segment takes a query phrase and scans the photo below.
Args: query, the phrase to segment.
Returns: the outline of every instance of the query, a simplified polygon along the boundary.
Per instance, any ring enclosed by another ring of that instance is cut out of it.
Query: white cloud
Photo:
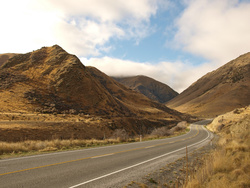
[[[64,0],[51,0],[47,2],[49,2],[53,9],[59,9],[63,11],[65,15],[70,16],[80,16],[84,17],[89,16],[94,18],[102,22],[111,22],[115,21],[119,22],[121,20],[145,20],[149,19],[150,15],[155,14],[157,7],[157,1],[145,0],[126,0],[128,1],[120,0],[91,0],[92,1],[86,0],[70,0],[72,1]]]
[[[57,38],[59,45],[63,46],[68,52],[75,54],[79,56],[86,56],[91,55],[95,56],[100,54],[100,51],[108,50],[111,47],[104,44],[112,37],[124,35],[124,31],[120,28],[116,27],[113,23],[104,24],[100,23],[99,24],[93,21],[89,20],[82,20],[76,27],[72,21],[70,24],[63,21],[56,27]]]
[[[32,4],[32,1],[27,0],[21,1],[9,0],[1,3],[0,10],[0,24],[1,22],[0,39],[1,43],[0,48],[0,52],[25,52],[33,50],[45,45],[52,45],[55,43],[54,34],[51,30],[58,21],[56,17],[54,17],[54,13],[50,12],[43,13],[40,8],[38,8]]]
[[[236,0],[186,0],[186,8],[176,21],[177,32],[175,35],[174,41],[178,46],[184,50],[208,59],[208,62],[198,65],[198,66],[191,63],[183,62],[160,62],[154,65],[149,63],[136,62],[106,57],[102,58],[93,58],[83,60],[83,64],[94,66],[111,76],[126,76],[145,75],[153,78],[167,84],[178,92],[181,92],[198,79],[208,72],[213,70],[233,59],[250,49],[250,25],[248,24],[250,16],[250,3],[241,3]]]
[[[29,0],[9,0],[1,3],[0,10],[1,31],[0,40],[1,42],[0,53],[9,52],[25,52],[40,48],[42,46],[50,46],[54,44],[59,44],[69,52],[79,56],[98,55],[104,50],[113,48],[107,44],[111,38],[126,39],[134,39],[136,43],[150,33],[150,17],[156,13],[158,0],[151,1],[149,0],[104,0],[70,0],[39,0],[35,1]]]
[[[95,56],[115,48],[109,43],[110,39],[127,40],[133,40],[137,45],[141,40],[155,31],[150,22],[150,18],[156,14],[159,8],[165,11],[172,3],[166,0],[71,0],[8,0],[2,2],[0,8],[0,21],[1,25],[0,36],[0,53],[12,52],[23,53],[37,49],[43,46],[49,46],[58,44],[70,53],[80,56]],[[114,76],[123,76],[146,75],[167,84],[180,92],[206,73],[250,50],[250,27],[249,23],[250,13],[250,5],[249,1],[228,0],[184,0],[186,3],[186,8],[176,21],[176,28],[172,28],[170,35],[177,30],[173,41],[179,48],[210,60],[210,62],[196,67],[190,63],[176,62],[160,62],[154,65],[146,62],[135,62],[107,57],[99,58],[82,59],[84,64],[94,66],[109,75]]]
[[[219,64],[220,65],[225,63],[250,50],[250,26],[249,22],[250,14],[250,2],[240,2],[237,0],[189,0],[187,3],[187,7],[182,14],[180,18],[176,21],[177,31],[175,37],[175,41],[182,49],[197,55],[199,55]]]
[[[106,74],[110,76],[130,76],[143,75],[148,76],[168,85],[172,88],[178,92],[181,92],[198,79],[206,73],[214,69],[213,65],[209,64],[204,64],[198,67],[194,67],[193,65],[181,62],[160,62],[157,64],[152,65],[152,64],[145,62],[144,63],[140,62],[135,62],[127,60],[124,60],[107,57],[101,58],[91,58],[89,59],[85,58],[81,58],[82,63],[86,66],[93,66],[97,68]]]

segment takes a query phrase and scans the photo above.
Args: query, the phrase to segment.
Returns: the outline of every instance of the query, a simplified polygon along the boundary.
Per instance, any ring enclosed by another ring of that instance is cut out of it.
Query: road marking
[[[133,165],[116,171],[110,173],[93,179],[89,180],[73,186],[69,187],[70,188],[75,188],[89,183],[95,181],[109,176],[115,174],[132,168],[138,166],[152,161],[160,158],[169,155],[178,151],[184,150],[187,148],[185,147],[178,149],[171,152],[167,153],[164,154],[150,159]],[[186,147],[189,147],[197,145],[205,141],[210,135],[207,130],[206,131],[208,134],[208,136],[204,139],[201,141],[194,144],[192,144]]]
[[[22,172],[31,170],[43,168],[53,166],[64,164],[72,162],[74,162],[84,160],[92,158],[90,157],[85,157],[87,158],[75,159],[77,160],[66,161],[58,163],[51,164],[42,166],[35,167],[26,169],[19,170],[11,172],[7,172],[7,173],[0,174],[0,176],[11,174]]]
[[[66,161],[58,163],[50,164],[42,166],[41,166],[30,168],[14,171],[0,174],[0,176],[12,174],[26,171],[37,169],[48,167],[64,164],[74,162],[80,161],[88,159],[101,157],[106,156],[122,153],[128,152],[130,151],[134,151],[138,150],[145,149],[145,147],[140,147],[142,148],[138,148],[127,150],[121,151],[108,154],[107,154],[96,156],[89,157],[77,159],[75,160]],[[154,147],[157,146],[165,145],[170,143],[174,143],[183,140],[181,139],[178,140],[174,142],[169,142],[153,145]],[[190,138],[192,138],[199,134],[199,130],[196,124],[197,133],[193,136]],[[188,138],[184,140],[190,139]]]
[[[49,153],[35,155],[29,156],[18,157],[14,158],[6,159],[0,159],[0,163],[3,162],[17,160],[21,160],[30,158],[45,157],[51,155],[55,155],[67,153],[80,152],[88,150],[94,150],[112,147],[118,147],[122,145],[117,144],[119,145],[113,145],[97,147],[90,148],[86,148],[78,150],[64,151]],[[188,136],[186,135],[190,134],[191,130],[191,128],[186,134],[177,136],[175,137],[168,138],[155,140],[151,140],[143,141],[143,143],[149,142],[153,142],[155,141],[168,139],[181,137],[184,136]],[[131,143],[126,143],[123,145],[130,145],[139,144],[142,142],[135,142]],[[194,123],[193,125],[195,125]]]
[[[93,159],[103,157],[113,155],[116,153],[109,153],[111,154],[106,154],[92,157],[90,158]]]
[[[151,148],[156,146],[153,146],[155,145],[151,146],[145,147],[145,149]]]

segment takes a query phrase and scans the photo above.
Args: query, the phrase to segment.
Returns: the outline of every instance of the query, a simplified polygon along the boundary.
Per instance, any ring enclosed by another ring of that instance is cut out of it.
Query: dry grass
[[[23,154],[33,152],[45,152],[63,150],[72,149],[76,149],[90,147],[109,145],[115,144],[132,142],[136,142],[140,141],[139,135],[138,137],[130,137],[124,129],[117,129],[109,139],[97,140],[99,139],[61,139],[43,140],[45,141],[39,140],[29,140],[17,142],[0,142],[0,155],[4,156],[12,154]],[[184,134],[190,130],[188,129],[184,129],[184,128],[175,132],[171,131],[171,135],[161,135],[163,134],[157,135],[158,134],[150,135],[146,135],[143,137],[143,141],[148,140],[163,138],[166,138],[166,136],[177,136],[183,134]],[[178,125],[174,127],[175,130],[175,127],[179,127],[179,125]],[[163,128],[167,130],[166,126]]]
[[[147,175],[149,182],[140,183],[133,183],[140,187],[149,185],[150,187],[185,188],[249,188],[250,186],[250,129],[250,105],[249,107],[241,109],[220,116],[214,120],[212,124],[208,127],[213,129],[216,133],[220,135],[220,139],[217,143],[216,149],[208,153],[202,153],[194,154],[195,158],[191,159],[194,153],[190,154],[186,153],[186,159],[182,159],[182,163],[179,166],[179,171],[175,170],[178,166],[176,163],[178,160],[170,165],[165,169],[165,173],[160,173],[153,175]],[[161,177],[156,181],[157,185],[152,185],[152,177],[156,178]],[[176,177],[177,171],[178,172],[183,172]],[[213,145],[208,147],[214,147]]]
[[[177,135],[188,131],[187,127],[189,124],[185,121],[183,121],[179,123],[175,126],[170,129],[168,128],[170,127],[164,126],[166,127],[155,128],[148,137],[149,138],[159,138],[168,137],[173,135]]]
[[[240,118],[240,120],[238,114],[235,121],[232,120],[232,116],[230,116],[231,120],[230,123],[225,124],[225,126],[218,133],[222,136],[219,141],[217,149],[208,156],[204,161],[205,165],[204,165],[193,175],[185,187],[189,188],[202,187],[207,187],[211,188],[215,187],[228,188],[244,188],[250,187],[250,141],[249,137],[250,133],[250,129],[249,125],[250,119],[250,114],[245,115]],[[217,120],[215,120],[218,128],[220,125]],[[219,130],[214,127],[216,131]]]
[[[12,143],[4,142],[0,142],[0,154],[17,153],[29,152],[36,151],[44,152],[45,151],[50,151],[63,150],[67,149],[76,148],[89,147],[102,145],[115,144],[119,143],[121,142],[117,139],[113,139],[97,140],[93,139],[89,140],[64,140],[54,139],[56,140],[46,141],[28,141]]]
[[[141,139],[138,137],[133,138],[129,138],[127,134],[122,130],[118,129],[118,131],[115,131],[113,136],[109,139],[100,140],[94,139],[86,140],[78,139],[60,140],[62,139],[47,140],[43,141],[37,140],[29,140],[21,142],[0,142],[0,155],[16,154],[20,154],[30,152],[41,152],[54,151],[72,149],[91,147],[109,145],[123,143],[137,142]],[[159,136],[151,137],[153,136],[146,136],[142,139],[145,141],[146,140],[156,139],[160,137]],[[184,134],[184,132],[178,132],[175,136],[180,134]]]
[[[28,114],[24,113],[6,113],[0,112],[0,121],[4,122],[5,121],[20,121],[43,122],[86,122],[90,124],[93,124],[100,123],[101,120],[102,122],[102,118],[98,116],[93,116],[81,114],[76,115],[68,114],[55,114],[57,115],[50,114],[46,114],[32,113]],[[3,124],[0,124],[0,128],[13,128],[13,126],[9,127],[3,127]]]
[[[189,181],[186,186],[187,188],[204,187],[223,187],[227,188],[250,187],[250,162],[249,151],[242,151],[234,150],[228,151],[224,148],[220,148],[214,152],[208,157],[206,158],[203,166],[198,171],[198,172],[193,175]]]

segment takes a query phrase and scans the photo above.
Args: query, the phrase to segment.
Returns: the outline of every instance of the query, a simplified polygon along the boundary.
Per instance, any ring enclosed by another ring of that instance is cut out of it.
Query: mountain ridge
[[[2,98],[1,103],[2,107],[1,111],[13,111],[17,110],[27,112],[58,113],[62,113],[70,111],[75,111],[75,113],[83,112],[87,114],[92,114],[114,116],[137,116],[137,114],[165,114],[164,116],[169,116],[181,119],[182,114],[150,100],[143,95],[129,89],[114,80],[95,68],[85,67],[75,55],[69,54],[58,45],[50,47],[44,47],[29,53],[16,55],[4,63],[0,68],[0,95]]]
[[[169,86],[154,79],[143,75],[137,75],[139,76],[125,77],[113,77],[114,79],[128,87],[132,89],[141,93],[151,99],[157,101],[161,103],[165,103],[172,99],[178,95],[178,93],[171,88]]]
[[[178,96],[172,100],[167,103],[167,107],[173,108],[181,112],[185,113],[189,113],[195,115],[202,115],[215,116],[232,110],[238,108],[246,106],[250,104],[249,92],[250,88],[250,51],[229,62],[215,70],[206,74],[191,85]]]

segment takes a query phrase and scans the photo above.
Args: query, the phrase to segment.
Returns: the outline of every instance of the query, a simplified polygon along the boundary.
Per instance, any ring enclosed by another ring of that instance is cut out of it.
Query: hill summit
[[[101,90],[99,85],[91,77],[85,67],[76,56],[69,54],[57,45],[50,47],[45,47],[30,53],[17,55],[10,59],[1,67],[0,72],[1,84],[0,89],[5,89],[1,92],[10,92],[9,88],[12,88],[13,97],[19,100],[14,103],[10,101],[3,101],[3,107],[8,108],[7,110],[12,111],[17,109],[25,111],[29,111],[58,112],[71,109],[78,110],[83,107],[87,108],[101,102],[102,97],[108,99],[107,94]]]
[[[95,68],[91,67],[85,67],[76,56],[68,53],[59,46],[55,45],[51,47],[44,47],[38,50],[29,53],[16,55],[3,63],[0,69],[0,100],[2,112],[26,112],[57,113],[81,113],[115,117],[120,116],[125,116],[130,117],[135,116],[150,115],[154,114],[165,118],[170,117],[175,120],[180,120],[187,116],[178,112],[158,103],[152,101],[143,95],[127,88],[114,80]]]

